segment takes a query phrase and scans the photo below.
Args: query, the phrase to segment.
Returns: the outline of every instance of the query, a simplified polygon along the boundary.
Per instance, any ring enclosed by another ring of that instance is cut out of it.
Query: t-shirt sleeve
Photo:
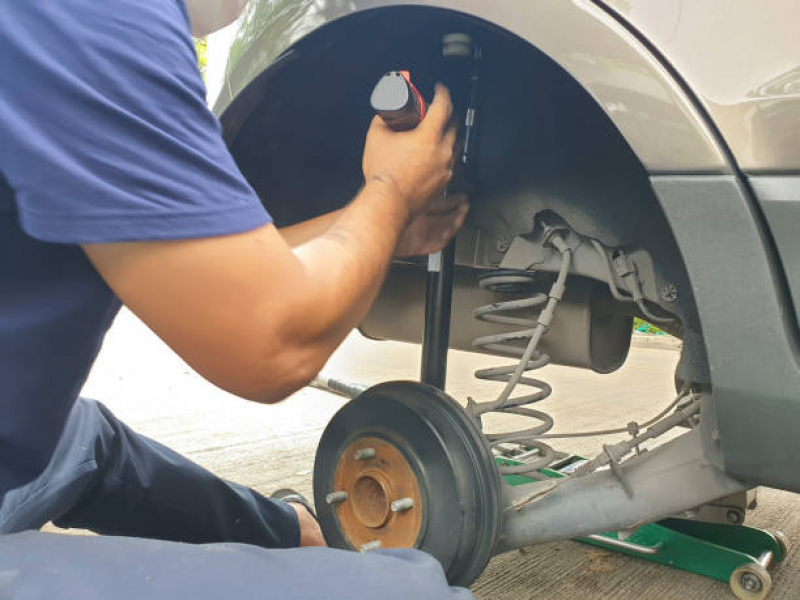
[[[99,3],[94,0],[65,0],[58,2],[7,2],[0,25],[0,170],[14,191],[21,226],[31,236],[49,242],[86,243],[204,237],[248,231],[272,220],[236,166],[221,137],[219,123],[206,106],[183,0],[120,0]]]

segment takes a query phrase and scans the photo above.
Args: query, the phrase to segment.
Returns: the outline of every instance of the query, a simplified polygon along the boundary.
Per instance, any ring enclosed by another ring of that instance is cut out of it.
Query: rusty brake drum
[[[416,548],[426,551],[440,561],[451,584],[467,586],[479,576],[493,553],[501,522],[501,479],[490,450],[476,425],[453,399],[435,388],[417,382],[389,382],[372,387],[344,406],[332,419],[323,433],[316,456],[314,475],[314,496],[320,522],[327,542],[334,547],[366,551],[381,548]]]

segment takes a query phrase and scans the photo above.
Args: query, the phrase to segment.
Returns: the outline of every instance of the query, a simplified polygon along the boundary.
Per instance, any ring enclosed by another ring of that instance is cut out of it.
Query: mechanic
[[[423,254],[440,249],[459,230],[468,209],[466,198],[443,195],[453,167],[455,134],[448,91],[439,85],[425,121],[415,130],[396,134],[375,119],[368,133],[363,157],[364,187],[345,209],[279,231],[236,167],[221,138],[221,127],[208,109],[189,30],[204,34],[233,21],[247,0],[189,0],[188,9],[183,0],[0,0],[0,382],[0,598],[160,598],[469,597],[468,591],[449,587],[437,561],[414,550],[386,550],[363,554],[310,546],[324,544],[318,524],[299,498],[288,503],[220,479],[167,448],[132,431],[100,403],[77,398],[110,325],[123,302],[204,378],[238,396],[261,403],[277,402],[306,385],[372,305],[392,256]],[[107,535],[72,536],[38,532],[47,521]]]

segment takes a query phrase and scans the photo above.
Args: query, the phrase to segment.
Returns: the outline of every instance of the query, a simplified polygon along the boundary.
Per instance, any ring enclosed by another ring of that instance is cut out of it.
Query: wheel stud
[[[374,540],[361,545],[360,550],[361,553],[365,553],[374,550],[379,549],[382,545],[380,540]]]
[[[342,502],[347,500],[348,496],[347,492],[343,491],[338,491],[327,494],[325,500],[328,505],[335,504]]]
[[[414,507],[413,499],[406,497],[393,501],[391,504],[391,509],[393,513],[404,512]]]
[[[360,449],[355,451],[354,456],[355,460],[362,460],[371,459],[376,456],[376,452],[374,448],[368,447],[370,448],[366,448]]]

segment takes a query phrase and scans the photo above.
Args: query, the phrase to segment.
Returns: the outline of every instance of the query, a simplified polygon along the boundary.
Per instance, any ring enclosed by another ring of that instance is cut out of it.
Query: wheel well
[[[372,116],[368,102],[372,85],[389,69],[409,69],[425,98],[431,98],[433,86],[442,74],[440,42],[444,33],[467,31],[483,48],[476,192],[472,195],[467,237],[476,244],[472,252],[459,252],[460,265],[478,268],[495,267],[503,258],[501,247],[532,228],[535,216],[545,210],[555,212],[583,235],[600,240],[608,247],[640,248],[652,255],[656,281],[673,283],[681,297],[673,308],[683,325],[674,331],[680,335],[684,329],[700,330],[690,286],[677,244],[641,163],[607,115],[588,92],[557,63],[523,39],[485,21],[447,10],[425,7],[392,7],[359,12],[321,27],[294,45],[260,85],[259,94],[247,118],[236,117],[236,100],[222,117],[236,162],[279,225],[290,224],[342,206],[356,193],[362,182],[360,161],[365,134]]]
[[[528,224],[519,219],[528,206],[555,209],[561,206],[589,228],[591,233],[612,245],[656,239],[660,248],[669,229],[640,162],[601,108],[571,76],[526,41],[488,23],[453,11],[423,7],[373,9],[341,19],[306,36],[289,51],[296,54],[263,85],[257,104],[233,134],[226,131],[238,165],[279,224],[289,224],[346,204],[361,185],[360,157],[371,114],[367,98],[376,80],[389,69],[408,68],[425,97],[431,98],[433,85],[441,75],[440,39],[445,32],[467,31],[479,40],[483,48],[480,143],[476,177],[479,188],[472,200],[471,225],[511,237]],[[222,119],[228,128],[231,120],[226,112]]]

